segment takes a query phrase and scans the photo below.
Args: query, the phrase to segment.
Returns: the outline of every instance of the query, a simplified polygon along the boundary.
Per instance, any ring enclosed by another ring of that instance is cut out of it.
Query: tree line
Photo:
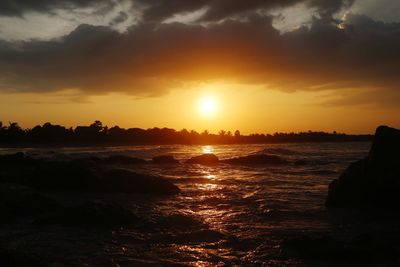
[[[81,126],[67,128],[63,126],[47,123],[27,129],[21,128],[17,122],[11,122],[5,126],[0,121],[0,145],[28,145],[26,144],[38,145],[44,144],[77,145],[116,144],[126,145],[133,144],[238,144],[261,143],[309,142],[338,142],[361,141],[371,141],[374,135],[350,135],[342,133],[332,132],[333,133],[309,131],[308,132],[263,134],[256,134],[242,135],[239,130],[233,132],[222,130],[215,134],[211,133],[206,130],[200,133],[193,130],[189,130],[183,129],[179,131],[168,128],[151,128],[147,129],[135,128],[124,129],[118,126],[109,127],[105,126],[99,120],[87,126]]]

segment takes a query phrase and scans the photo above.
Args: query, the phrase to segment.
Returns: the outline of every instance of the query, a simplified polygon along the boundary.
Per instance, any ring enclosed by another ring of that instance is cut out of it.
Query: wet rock
[[[204,154],[202,155],[201,155],[193,157],[186,161],[186,163],[194,164],[198,164],[209,165],[216,164],[220,162],[218,158],[218,157],[213,154]]]
[[[119,169],[115,170],[110,170],[102,164],[98,164],[96,160],[90,159],[81,159],[68,162],[42,161],[34,165],[29,167],[25,164],[17,164],[9,169],[7,173],[1,173],[1,181],[10,181],[37,189],[37,190],[53,192],[95,192],[126,193],[155,194],[165,195],[178,193],[180,189],[170,182],[161,177],[141,174]],[[28,169],[25,171],[19,171],[22,169]]]
[[[395,129],[385,126],[381,126],[377,128],[373,144],[369,153],[368,157],[351,164],[342,174],[339,178],[331,182],[326,202],[326,205],[332,207],[369,207],[400,208],[400,198],[398,193],[400,190],[400,130]]]
[[[116,155],[103,159],[104,163],[109,164],[133,165],[136,164],[146,164],[147,162],[147,161],[143,159],[137,158],[121,155]]]
[[[152,162],[152,163],[159,164],[177,164],[180,162],[173,157],[174,156],[167,155],[163,155],[161,156],[153,157]]]
[[[137,173],[130,171],[122,169],[113,169],[105,172],[102,177],[97,184],[98,191],[111,192],[131,193],[146,194],[167,195],[176,194],[180,192],[179,188],[172,183],[165,179],[161,177]]]
[[[49,191],[53,191],[68,192],[72,191],[77,192],[86,192],[95,191],[97,181],[99,180],[102,170],[95,164],[91,164],[87,162],[79,161],[73,161],[69,162],[44,162],[35,169],[32,174],[27,176],[27,184],[30,186],[40,190]]]
[[[277,165],[286,163],[286,161],[279,157],[280,156],[261,154],[257,154],[253,155],[250,155],[242,157],[238,157],[229,159],[222,161],[225,163],[231,164],[246,165],[253,165],[251,164],[258,165]]]
[[[53,200],[38,192],[31,188],[24,186],[16,184],[8,183],[0,183],[0,211],[3,222],[14,219],[53,211],[59,207],[57,203]]]
[[[138,218],[129,210],[119,205],[111,203],[97,202],[91,201],[77,206],[65,208],[60,210],[56,214],[40,218],[35,221],[35,225],[41,225],[54,224],[68,226],[77,226],[100,227],[127,226],[138,221]]]
[[[348,241],[342,241],[329,236],[301,236],[284,239],[281,245],[281,255],[286,258],[297,258],[317,260],[325,260],[337,262],[356,263],[382,263],[396,261],[399,257],[398,252],[392,244],[384,240],[377,240],[368,235],[359,235]]]

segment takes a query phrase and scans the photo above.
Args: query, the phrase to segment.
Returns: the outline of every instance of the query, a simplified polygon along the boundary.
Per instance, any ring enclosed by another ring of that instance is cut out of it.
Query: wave
[[[292,150],[284,148],[266,148],[264,149],[263,149],[254,153],[255,154],[263,154],[280,155],[296,155],[300,154],[299,152]]]

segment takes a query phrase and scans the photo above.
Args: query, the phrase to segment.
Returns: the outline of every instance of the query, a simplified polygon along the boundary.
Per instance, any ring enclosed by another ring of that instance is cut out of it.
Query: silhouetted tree
[[[351,141],[368,141],[372,140],[373,135],[351,135],[341,134],[336,132],[330,133],[309,131],[296,133],[292,132],[288,133],[260,134],[241,135],[238,129],[233,134],[230,131],[220,130],[217,135],[205,130],[200,134],[194,130],[188,131],[186,128],[179,131],[169,128],[151,128],[146,130],[138,128],[123,129],[118,126],[108,127],[103,125],[100,121],[96,121],[88,126],[77,126],[75,129],[71,128],[68,129],[60,125],[54,125],[48,122],[42,125],[35,126],[31,129],[23,129],[15,122],[10,122],[7,128],[0,121],[0,144],[5,144],[23,142],[49,144],[47,143],[63,144],[67,143],[90,144],[106,143],[119,144],[219,144],[242,143],[269,143],[292,142],[328,142]]]

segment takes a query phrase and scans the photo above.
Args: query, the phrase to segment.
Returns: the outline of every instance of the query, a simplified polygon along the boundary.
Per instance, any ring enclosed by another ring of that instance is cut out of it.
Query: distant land
[[[234,144],[271,143],[319,142],[347,142],[372,141],[374,135],[366,134],[357,135],[332,132],[314,132],[316,131],[264,134],[257,134],[242,135],[238,129],[234,132],[220,130],[218,134],[210,133],[206,130],[200,133],[193,130],[188,130],[184,129],[179,131],[168,128],[152,128],[148,129],[132,128],[126,129],[116,126],[109,128],[105,126],[99,121],[96,121],[88,126],[78,126],[74,128],[67,128],[63,126],[46,123],[42,125],[38,125],[30,129],[23,129],[16,122],[10,122],[6,127],[0,121],[0,146],[4,147],[25,146],[84,146],[107,145],[129,145],[152,144],[156,145],[167,144]]]

